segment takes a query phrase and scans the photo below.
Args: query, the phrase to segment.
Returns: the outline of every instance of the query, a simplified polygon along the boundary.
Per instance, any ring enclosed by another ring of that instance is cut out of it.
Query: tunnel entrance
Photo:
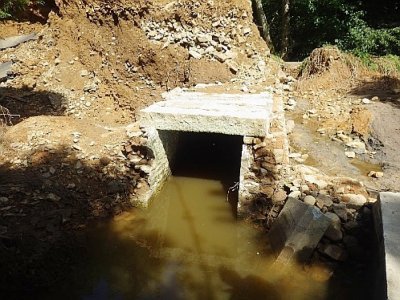
[[[145,197],[137,198],[137,203],[142,206],[147,207],[153,196],[158,193],[169,176],[179,174],[186,173],[190,176],[204,176],[217,178],[224,182],[224,187],[228,188],[238,182],[239,196],[238,209],[243,215],[247,212],[247,207],[258,190],[258,184],[249,179],[254,158],[253,138],[265,137],[271,126],[271,120],[280,109],[275,105],[272,95],[268,93],[250,94],[235,93],[229,94],[214,93],[203,90],[175,89],[162,95],[164,100],[154,104],[140,111],[140,124],[145,129],[147,137],[147,145],[155,154],[151,167],[148,171],[149,190]],[[282,124],[281,119],[277,119],[276,124]]]
[[[208,179],[215,179],[220,180],[227,184],[232,184],[239,180],[240,168],[240,161],[242,149],[242,145],[243,137],[220,134],[210,133],[177,132],[178,136],[177,141],[178,142],[175,154],[171,166],[172,175],[177,176],[196,177]]]
[[[184,132],[185,131],[163,131],[159,130],[158,132],[167,156],[169,167],[173,176],[178,177],[184,177],[206,179],[219,181],[222,185],[232,210],[232,212],[236,217],[238,198],[238,185],[240,174],[241,160],[243,141],[243,137],[238,135],[231,135],[212,133]]]

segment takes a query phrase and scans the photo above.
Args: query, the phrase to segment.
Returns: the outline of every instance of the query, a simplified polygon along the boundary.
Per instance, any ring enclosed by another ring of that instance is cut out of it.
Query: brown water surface
[[[304,299],[326,299],[327,275],[324,269],[313,268],[307,272],[297,265],[286,267],[272,265],[274,260],[270,253],[263,233],[249,225],[237,221],[226,198],[225,188],[220,181],[214,180],[184,177],[172,177],[146,213],[136,210],[118,216],[111,223],[99,225],[90,235],[89,244],[90,262],[77,271],[75,287],[70,281],[66,287],[58,287],[57,294],[66,299]]]

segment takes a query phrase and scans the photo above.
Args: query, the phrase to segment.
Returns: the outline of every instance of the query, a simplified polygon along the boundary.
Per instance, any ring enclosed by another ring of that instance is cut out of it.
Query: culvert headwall
[[[147,135],[147,145],[153,152],[155,157],[149,172],[148,182],[150,187],[148,194],[141,201],[140,206],[148,206],[153,196],[159,192],[165,182],[172,173],[171,167],[174,166],[174,159],[179,159],[176,155],[182,132],[191,133],[203,133],[239,136],[242,140],[241,159],[238,155],[239,162],[231,162],[240,164],[238,214],[245,217],[252,208],[254,200],[264,193],[275,189],[274,184],[278,177],[281,165],[286,163],[288,158],[288,147],[282,103],[281,99],[268,93],[252,94],[224,94],[206,93],[177,89],[164,95],[164,101],[158,102],[141,111],[140,122]]]

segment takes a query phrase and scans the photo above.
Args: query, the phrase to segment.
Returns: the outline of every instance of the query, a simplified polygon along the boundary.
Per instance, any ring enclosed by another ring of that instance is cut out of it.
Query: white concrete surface
[[[273,101],[272,97],[269,93],[251,94],[225,94],[194,92],[186,90],[178,89],[165,94],[165,101],[158,102],[142,110],[140,116],[140,121],[142,126],[147,126],[162,130],[169,130],[218,133],[235,135],[264,136],[268,132],[272,110]]]
[[[382,221],[383,237],[385,258],[387,289],[387,296],[389,300],[396,300],[400,299],[400,193],[382,192],[379,196],[381,205]]]

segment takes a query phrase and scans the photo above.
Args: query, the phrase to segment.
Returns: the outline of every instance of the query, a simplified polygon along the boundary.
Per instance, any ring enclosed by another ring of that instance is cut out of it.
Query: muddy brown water
[[[273,266],[274,257],[270,252],[264,235],[248,224],[237,221],[226,198],[226,191],[221,181],[186,177],[174,177],[169,180],[161,193],[147,212],[135,210],[122,214],[107,224],[101,224],[90,233],[89,244],[89,251],[92,255],[91,260],[77,271],[78,282],[74,286],[70,283],[48,292],[45,298],[53,300],[56,294],[58,299],[325,299],[328,286],[326,270],[317,267],[307,273],[299,264],[284,268]]]

